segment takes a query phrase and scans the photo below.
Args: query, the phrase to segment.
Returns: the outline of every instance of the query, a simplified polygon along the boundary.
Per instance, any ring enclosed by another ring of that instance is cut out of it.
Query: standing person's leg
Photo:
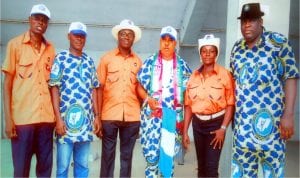
[[[209,177],[219,177],[218,169],[219,167],[219,163],[222,147],[220,150],[218,147],[214,149],[214,145],[212,145],[210,144],[213,139],[214,139],[215,135],[213,134],[209,134],[204,137],[206,137],[205,144],[204,143],[205,147],[206,156],[205,154],[206,160],[205,158],[206,162],[205,164],[206,170],[205,168],[206,176]]]
[[[141,139],[142,148],[144,157],[145,157],[146,163],[145,173],[145,177],[158,177],[158,166],[160,150],[160,140],[161,134],[160,136],[161,130],[161,119],[157,118],[153,118],[149,119],[143,119],[141,123],[142,134]]]
[[[233,145],[231,168],[231,177],[235,178],[246,177],[257,177],[258,175],[258,166],[260,158],[262,153],[254,150],[251,150],[247,148],[243,148],[236,145]]]
[[[36,176],[39,177],[51,177],[52,168],[53,164],[53,136],[54,124],[52,123],[44,123],[40,124],[35,124],[35,133],[34,144],[37,161],[36,168]]]
[[[14,177],[29,177],[31,162],[32,156],[34,153],[34,149],[32,148],[36,145],[34,145],[34,126],[32,125],[25,125],[21,126],[16,126],[16,129],[17,137],[12,139],[11,138],[12,155],[14,170]]]
[[[140,122],[124,122],[122,126],[121,125],[119,134],[120,140],[120,177],[131,177],[132,159],[133,151],[135,144],[136,140],[138,137],[140,125]]]
[[[202,133],[201,135],[201,129],[200,124],[201,124],[198,118],[194,117],[193,118],[192,122],[194,141],[197,158],[198,173],[197,174],[198,177],[204,177],[206,176],[205,173],[206,172],[205,167],[206,162],[205,157],[206,159],[205,152],[205,148],[204,137]]]
[[[202,125],[202,129],[205,139],[204,146],[205,144],[205,153],[206,161],[205,166],[206,176],[209,177],[219,177],[218,169],[219,167],[219,162],[222,148],[222,146],[220,150],[218,145],[216,148],[214,148],[214,144],[211,144],[213,139],[215,138],[215,134],[210,132],[220,129],[221,126],[223,121],[224,115],[209,121]]]
[[[178,152],[175,157],[177,161],[177,164],[180,165],[184,165],[184,158],[186,150],[184,148],[180,142],[178,145]]]
[[[90,150],[90,143],[89,141],[87,142],[80,142],[74,143],[73,159],[74,161],[74,169],[73,173],[74,177],[76,177],[87,178],[89,174],[88,161],[89,154]]]
[[[69,167],[73,150],[74,146],[74,144],[72,143],[66,143],[62,144],[58,142],[57,143],[57,164],[56,177],[59,178],[66,178],[68,177]]]
[[[271,142],[272,144],[268,145],[270,146],[270,150],[268,151],[263,151],[263,156],[261,159],[262,168],[264,177],[275,177],[282,178],[285,176],[285,172],[286,154],[286,144],[284,140],[280,138],[278,133],[278,138]]]
[[[118,131],[118,127],[117,122],[111,121],[105,121],[103,122],[102,123],[102,129],[103,134],[102,143],[101,165],[100,173],[100,177],[113,177],[114,172],[115,160],[115,154],[117,141]]]

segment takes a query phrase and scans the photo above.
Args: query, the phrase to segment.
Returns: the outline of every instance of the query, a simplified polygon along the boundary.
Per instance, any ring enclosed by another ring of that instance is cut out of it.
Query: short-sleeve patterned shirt
[[[92,90],[100,85],[97,78],[95,66],[92,58],[88,56],[84,53],[79,57],[73,55],[68,51],[63,51],[56,56],[51,72],[49,86],[56,86],[59,88],[60,98],[60,110],[61,116],[65,123],[67,128],[67,133],[63,136],[58,136],[57,141],[61,143],[70,143],[86,141],[93,141],[93,121],[94,117],[92,103]]]
[[[259,150],[269,150],[281,148],[278,144],[283,144],[283,140],[280,138],[279,127],[280,119],[283,113],[284,105],[284,83],[287,78],[299,78],[299,75],[294,56],[291,46],[288,41],[283,35],[274,32],[264,31],[259,42],[250,50],[243,39],[236,42],[232,50],[230,62],[230,67],[233,73],[236,87],[235,91],[236,99],[236,108],[234,124],[234,145],[241,147]]]

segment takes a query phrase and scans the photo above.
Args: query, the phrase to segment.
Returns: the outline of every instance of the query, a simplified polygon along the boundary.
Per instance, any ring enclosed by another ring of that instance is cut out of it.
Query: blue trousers
[[[85,142],[65,143],[66,144],[57,143],[57,166],[56,177],[59,178],[67,178],[68,176],[68,172],[72,154],[73,154],[74,166],[73,172],[73,176],[76,177],[87,178],[89,174],[88,161],[88,159],[90,151],[90,143],[91,142],[87,141]]]
[[[132,156],[135,143],[139,133],[140,122],[133,122],[111,121],[103,121],[102,124],[103,132],[102,145],[101,168],[100,173],[100,177],[113,177],[115,161],[115,154],[118,134],[119,132],[120,146],[120,177],[131,177],[132,160]]]
[[[193,116],[193,121],[192,121],[194,140],[195,145],[198,164],[198,177],[218,177],[218,173],[219,161],[222,147],[221,149],[215,149],[214,150],[213,145],[210,145],[211,141],[215,138],[215,134],[210,134],[210,132],[216,130],[220,128],[223,121],[224,115],[221,116],[212,120],[206,121],[202,121],[195,116]]]
[[[12,151],[12,155],[14,170],[14,177],[29,177],[31,161],[33,154],[36,154],[37,163],[36,166],[36,177],[50,177],[51,175],[53,160],[53,137],[54,123],[38,123],[40,124],[35,124],[16,126],[17,137],[12,139],[11,140]]]

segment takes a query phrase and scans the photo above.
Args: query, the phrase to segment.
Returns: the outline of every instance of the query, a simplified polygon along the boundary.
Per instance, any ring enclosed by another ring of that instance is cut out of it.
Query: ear
[[[263,26],[263,19],[261,17],[259,21],[261,26]]]
[[[67,36],[68,40],[70,40],[70,34],[69,32]]]

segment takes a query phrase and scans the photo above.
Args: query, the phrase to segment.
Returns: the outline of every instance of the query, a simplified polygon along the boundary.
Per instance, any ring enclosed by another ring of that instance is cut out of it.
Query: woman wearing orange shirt
[[[200,68],[194,71],[188,82],[185,97],[185,110],[184,121],[183,144],[186,149],[190,141],[188,134],[188,130],[191,120],[193,120],[192,125],[197,158],[198,162],[198,177],[218,177],[218,168],[221,151],[224,141],[226,129],[230,122],[234,111],[234,88],[233,79],[229,71],[216,63],[219,55],[219,47],[220,39],[213,36],[215,35],[210,34],[201,39],[198,40],[199,46],[200,62],[202,61]]]

